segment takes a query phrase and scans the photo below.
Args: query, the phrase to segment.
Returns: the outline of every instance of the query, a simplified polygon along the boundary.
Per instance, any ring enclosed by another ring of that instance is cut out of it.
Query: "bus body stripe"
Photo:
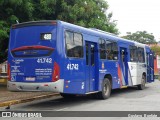
[[[122,86],[122,75],[119,63],[118,65],[118,77],[120,80],[120,86]]]

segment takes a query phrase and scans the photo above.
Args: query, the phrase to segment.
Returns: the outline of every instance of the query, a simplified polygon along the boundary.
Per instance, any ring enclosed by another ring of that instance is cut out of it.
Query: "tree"
[[[107,14],[108,4],[105,0],[0,0],[0,28],[1,26],[0,33],[0,62],[4,61],[7,57],[6,50],[8,46],[9,33],[10,27],[11,25],[16,23],[15,21],[17,20],[21,22],[31,21],[38,20],[54,20],[58,19],[61,20],[89,28],[95,28],[103,30],[109,32],[117,34],[119,33],[115,22],[111,20],[112,14],[111,12]]]
[[[155,52],[154,53],[157,55],[160,55],[160,46],[156,45],[152,45],[154,46],[151,46],[151,50]]]
[[[154,43],[155,45],[156,41],[152,33],[150,34],[151,33],[147,33],[147,31],[138,31],[134,33],[129,32],[128,31],[126,36],[123,36],[123,38],[136,41],[141,43],[148,44],[153,44]]]
[[[10,26],[15,23],[16,20],[24,21],[31,20],[32,16],[32,11],[34,10],[33,5],[32,3],[31,5],[31,0],[0,0],[0,29],[1,27],[0,32],[0,63],[6,60],[7,58],[7,53],[9,37]]]

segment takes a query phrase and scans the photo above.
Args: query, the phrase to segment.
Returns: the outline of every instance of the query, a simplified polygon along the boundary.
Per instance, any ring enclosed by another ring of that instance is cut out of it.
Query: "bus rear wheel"
[[[141,84],[136,86],[139,88],[137,89],[141,90],[145,89],[146,76],[144,75],[142,75]]]
[[[109,79],[107,78],[106,77],[103,81],[102,86],[102,91],[97,94],[98,98],[103,99],[108,99],[110,97],[111,91],[111,84]]]

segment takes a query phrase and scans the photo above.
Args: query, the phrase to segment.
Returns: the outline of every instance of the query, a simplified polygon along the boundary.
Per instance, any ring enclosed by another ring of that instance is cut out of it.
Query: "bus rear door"
[[[87,93],[88,92],[91,92],[96,90],[96,59],[97,55],[96,52],[97,54],[96,50],[97,46],[95,43],[91,42],[86,42],[86,79],[89,87],[86,88]]]
[[[127,60],[127,54],[128,56],[127,52],[127,48],[121,47],[120,48],[120,65],[122,77],[122,85],[125,85],[123,86],[128,85],[128,66],[127,63],[128,65]]]

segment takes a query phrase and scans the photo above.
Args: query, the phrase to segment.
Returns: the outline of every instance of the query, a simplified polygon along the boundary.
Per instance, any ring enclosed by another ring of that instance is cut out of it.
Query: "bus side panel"
[[[65,34],[65,25],[60,22],[59,22],[57,30],[57,43],[56,47],[58,56],[56,59],[60,66],[60,78],[64,80],[63,93],[78,94],[84,93],[84,89],[82,86],[83,89],[81,89],[82,84],[84,84],[84,78],[85,76],[83,72],[84,67],[83,69],[84,64],[82,60],[80,59],[75,59],[66,57]]]
[[[137,77],[137,63],[135,62],[128,62],[129,70],[128,68],[129,73],[128,73],[130,77],[131,81],[132,82],[128,85],[130,86],[139,84],[137,82],[138,75]]]
[[[84,65],[84,61],[82,60],[76,59],[78,60],[72,59],[67,58],[69,59],[65,60],[64,65],[64,81],[65,79],[64,87],[64,93],[82,94],[86,93],[85,92],[85,85],[86,87],[85,79],[85,75],[84,71],[85,71]]]
[[[110,61],[106,60],[108,61],[100,61],[99,68],[99,72],[100,80],[102,81],[104,79],[105,75],[111,75],[112,77],[112,89],[120,88],[120,82],[118,76],[117,69],[118,71],[118,62],[116,61]],[[99,82],[99,90],[101,90],[101,83],[103,82]]]
[[[86,83],[85,85],[85,81],[76,81],[68,83],[66,82],[64,85],[64,93],[73,94],[85,94],[85,88],[84,90]]]

